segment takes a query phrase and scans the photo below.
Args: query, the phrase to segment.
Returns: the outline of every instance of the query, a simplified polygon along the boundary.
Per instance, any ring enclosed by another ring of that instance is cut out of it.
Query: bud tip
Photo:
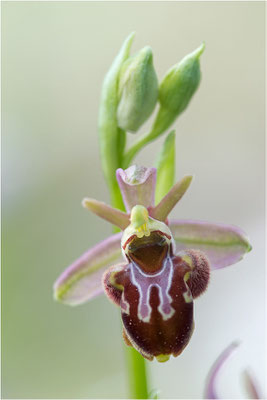
[[[199,57],[204,52],[206,45],[204,41],[202,43],[196,50],[197,53],[195,54]]]

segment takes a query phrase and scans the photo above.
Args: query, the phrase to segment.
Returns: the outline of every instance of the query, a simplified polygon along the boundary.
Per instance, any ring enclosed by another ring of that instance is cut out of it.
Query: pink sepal
[[[230,225],[210,223],[209,222],[189,220],[170,220],[169,225],[176,243],[176,251],[188,250],[190,249],[199,250],[205,253],[210,262],[212,269],[219,269],[233,264],[241,260],[245,254],[251,250],[251,246],[244,232],[240,229],[234,226]]]
[[[102,276],[107,267],[123,260],[121,253],[120,243],[122,234],[118,233],[102,241],[87,251],[61,274],[54,285],[54,295],[55,299],[66,304],[73,305],[77,305],[92,299],[103,292],[102,283],[101,285]]]

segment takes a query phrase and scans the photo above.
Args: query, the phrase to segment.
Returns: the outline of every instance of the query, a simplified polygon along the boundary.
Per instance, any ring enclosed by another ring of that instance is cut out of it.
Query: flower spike
[[[194,329],[194,300],[205,292],[209,283],[211,270],[225,267],[238,262],[251,247],[244,233],[237,228],[229,225],[215,224],[198,221],[170,221],[168,215],[184,195],[191,183],[193,176],[187,175],[173,186],[175,175],[175,133],[170,132],[164,143],[156,168],[130,166],[131,160],[145,146],[167,131],[181,113],[186,109],[199,85],[201,76],[199,59],[205,48],[204,43],[168,70],[159,85],[153,63],[152,50],[147,46],[135,55],[129,56],[135,33],[131,33],[126,39],[106,75],[102,88],[98,124],[102,168],[110,193],[112,206],[90,198],[84,198],[83,206],[123,231],[104,240],[87,251],[63,272],[54,284],[54,299],[69,305],[81,304],[97,296],[104,290],[111,301],[120,307],[123,326],[123,337],[126,344],[135,348],[141,355],[149,360],[167,361],[171,355],[175,357],[181,354],[189,342]],[[136,132],[151,115],[158,101],[159,106],[151,129],[127,149],[127,131]],[[212,373],[207,393],[216,398],[214,382],[219,369],[236,345],[232,344],[219,359]],[[145,386],[141,396],[138,388],[138,398],[149,398]],[[247,380],[252,392],[256,393],[252,381]],[[156,186],[157,170],[158,181]]]
[[[178,202],[183,196],[187,190],[191,182],[193,177],[189,175],[183,178],[172,187],[172,188],[160,202],[153,210],[151,213],[151,216],[161,221],[165,221],[171,211]]]
[[[127,214],[104,203],[90,198],[86,198],[82,201],[82,205],[100,217],[104,219],[123,230],[128,226],[130,222]]]

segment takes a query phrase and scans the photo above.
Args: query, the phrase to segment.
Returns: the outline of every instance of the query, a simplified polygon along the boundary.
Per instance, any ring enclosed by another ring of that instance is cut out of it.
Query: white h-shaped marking
[[[171,258],[169,256],[164,260],[164,264],[162,270],[155,274],[151,275],[145,273],[140,269],[136,263],[132,261],[130,268],[131,270],[131,278],[132,282],[137,288],[139,293],[138,314],[138,318],[144,322],[150,322],[151,313],[152,309],[150,305],[150,292],[153,287],[157,287],[160,299],[160,303],[158,307],[158,310],[161,314],[164,321],[172,317],[175,311],[170,304],[172,298],[169,294],[169,290],[171,286],[173,274],[173,266]]]

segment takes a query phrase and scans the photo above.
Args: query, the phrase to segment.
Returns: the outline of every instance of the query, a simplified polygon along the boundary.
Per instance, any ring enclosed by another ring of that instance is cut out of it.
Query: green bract
[[[119,82],[119,88],[118,92],[119,102],[117,113],[118,124],[120,128],[127,131],[136,132],[139,128],[148,118],[154,110],[158,96],[158,82],[155,70],[153,64],[153,57],[151,47],[145,47],[134,56],[127,59],[124,63],[121,70]]]
[[[165,140],[162,148],[158,157],[156,166],[157,168],[157,182],[156,186],[155,199],[157,205],[160,202],[161,198],[166,195],[174,184],[175,176],[175,131],[171,131],[168,135]]]

